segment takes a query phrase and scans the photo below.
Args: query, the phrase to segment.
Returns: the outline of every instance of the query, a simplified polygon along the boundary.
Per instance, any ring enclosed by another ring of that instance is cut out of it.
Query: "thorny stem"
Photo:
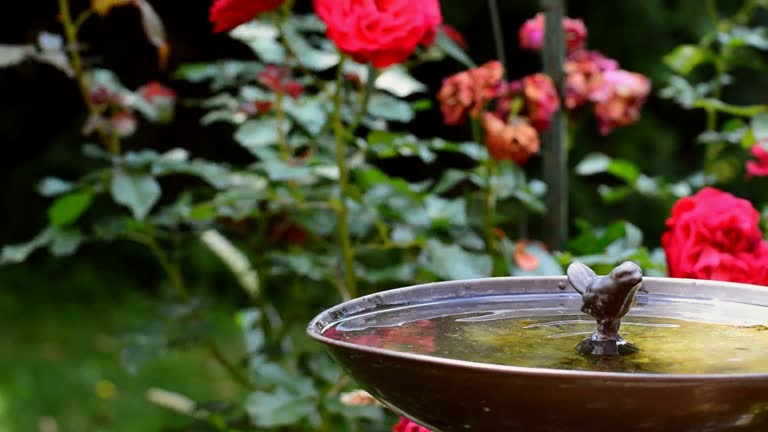
[[[191,299],[182,275],[177,265],[171,260],[163,249],[157,242],[154,237],[149,236],[138,241],[148,247],[156,258],[167,275],[178,296],[182,302],[186,304],[190,303]],[[212,357],[215,360],[228,372],[232,379],[241,384],[244,388],[249,389],[253,387],[249,380],[239,371],[239,369],[226,358],[214,340],[210,337],[205,337],[204,343]]]
[[[89,112],[89,116],[93,118],[97,117],[101,114],[99,110],[91,100],[89,87],[87,79],[85,75],[82,60],[79,51],[78,32],[80,27],[90,15],[86,12],[79,15],[77,21],[73,21],[70,9],[69,0],[59,0],[60,17],[69,49],[68,50],[70,63],[84,102]],[[120,154],[120,142],[116,135],[112,135],[102,127],[97,125],[96,130],[101,140],[109,151],[114,154]]]
[[[334,109],[333,114],[333,123],[335,142],[336,161],[339,172],[340,201],[337,209],[338,219],[338,233],[342,249],[344,265],[344,280],[345,290],[351,298],[357,297],[356,281],[354,265],[355,254],[350,237],[348,221],[348,210],[346,201],[348,196],[348,169],[346,165],[345,144],[345,133],[341,115],[341,109],[343,93],[344,77],[343,70],[344,58],[342,57],[337,69],[336,86],[333,102]]]

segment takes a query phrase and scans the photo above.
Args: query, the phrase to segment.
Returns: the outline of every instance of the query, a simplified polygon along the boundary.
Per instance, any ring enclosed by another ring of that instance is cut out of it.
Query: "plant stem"
[[[150,236],[140,241],[147,246],[156,258],[167,275],[178,296],[183,303],[190,304],[191,298],[182,275],[177,265],[171,261],[167,254],[154,238]],[[253,387],[249,380],[239,371],[237,367],[226,358],[214,340],[210,337],[205,337],[203,341],[212,357],[215,360],[228,372],[232,379],[241,384],[244,388],[249,389]],[[197,316],[196,312],[193,316]]]
[[[495,161],[489,154],[485,162],[486,177],[483,192],[484,218],[484,228],[487,252],[491,258],[493,264],[492,269],[492,276],[500,276],[501,272],[497,264],[501,258],[495,229],[496,209],[497,200],[495,182],[496,184],[497,166]],[[480,122],[477,118],[472,118],[471,121],[473,140],[482,145],[484,141],[483,131]]]
[[[279,152],[284,161],[288,161],[291,156],[291,153],[287,141],[284,127],[285,119],[285,113],[283,105],[284,97],[285,95],[283,91],[278,91],[276,94],[275,108],[276,112],[277,130]]]
[[[370,62],[367,66],[367,78],[366,85],[362,88],[359,96],[360,108],[356,114],[347,133],[353,137],[357,129],[360,125],[364,117],[368,110],[368,105],[374,86],[377,76],[377,71]]]
[[[345,290],[351,298],[357,297],[356,280],[354,265],[355,253],[351,241],[348,222],[348,210],[346,201],[348,196],[348,169],[346,165],[346,148],[344,127],[341,117],[341,109],[343,94],[344,77],[343,70],[344,58],[342,57],[337,69],[336,86],[333,102],[334,109],[333,114],[333,121],[335,144],[336,161],[339,172],[339,180],[340,200],[337,211],[338,215],[338,233],[342,249],[344,265],[344,274]]]
[[[60,17],[64,32],[67,41],[70,64],[76,81],[80,90],[83,100],[89,112],[89,117],[99,117],[101,114],[97,106],[92,102],[87,78],[85,75],[81,57],[79,51],[78,33],[80,25],[91,15],[85,13],[81,14],[78,18],[77,22],[73,21],[68,0],[59,0]],[[101,140],[109,151],[114,154],[120,154],[120,142],[115,135],[112,135],[102,127],[97,125],[96,130]]]
[[[497,0],[488,0],[491,18],[496,54],[497,58],[504,68],[504,76],[506,76],[507,67],[504,42],[503,28],[501,24],[501,20]]]

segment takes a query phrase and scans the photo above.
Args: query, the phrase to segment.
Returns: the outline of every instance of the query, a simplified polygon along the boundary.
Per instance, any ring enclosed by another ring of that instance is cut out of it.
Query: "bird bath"
[[[768,288],[733,283],[663,278],[635,278],[635,264],[624,263],[608,277],[597,278],[586,266],[571,265],[567,277],[513,277],[444,282],[397,289],[349,301],[320,314],[308,326],[310,336],[328,346],[332,355],[359,384],[389,408],[437,432],[561,431],[565,432],[636,431],[708,432],[713,431],[767,431],[768,423]]]

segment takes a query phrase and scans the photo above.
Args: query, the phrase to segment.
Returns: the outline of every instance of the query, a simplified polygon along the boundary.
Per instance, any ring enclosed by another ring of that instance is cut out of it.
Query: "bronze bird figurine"
[[[618,265],[608,276],[599,276],[583,263],[575,262],[570,265],[567,270],[567,277],[572,287],[582,295],[583,303],[581,310],[595,318],[597,322],[597,328],[591,337],[581,342],[578,348],[582,354],[602,355],[616,355],[633,353],[639,351],[636,347],[622,338],[618,333],[622,318],[635,306],[637,293],[642,287],[643,272],[637,264],[628,261]]]

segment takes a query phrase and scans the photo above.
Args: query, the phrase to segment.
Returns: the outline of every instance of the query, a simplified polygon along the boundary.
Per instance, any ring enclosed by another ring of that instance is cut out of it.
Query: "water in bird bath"
[[[541,368],[635,373],[700,374],[768,373],[768,308],[748,304],[653,296],[641,296],[636,307],[622,320],[621,333],[640,348],[640,352],[626,356],[599,358],[577,354],[575,346],[595,329],[595,321],[590,317],[580,312],[581,298],[567,294],[547,295],[514,295],[459,299],[390,308],[347,318],[328,327],[323,334],[332,339],[394,351],[482,363]]]

